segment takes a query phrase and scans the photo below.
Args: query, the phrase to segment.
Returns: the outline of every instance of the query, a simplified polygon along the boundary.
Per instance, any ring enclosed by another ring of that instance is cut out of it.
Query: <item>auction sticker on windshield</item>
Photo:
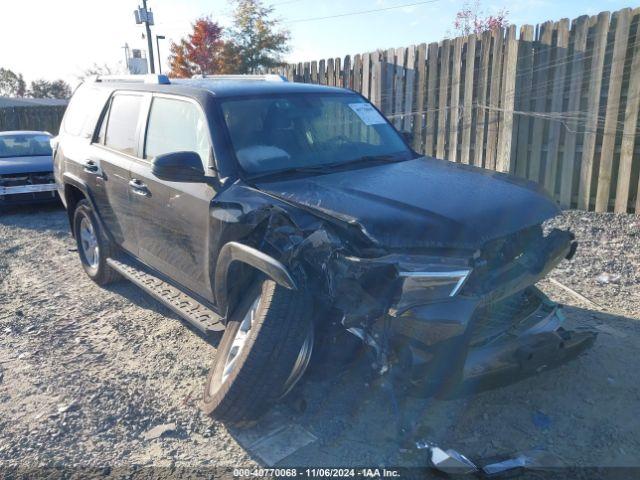
[[[367,103],[350,103],[349,106],[359,117],[366,125],[385,124],[386,122],[380,113],[371,105]]]

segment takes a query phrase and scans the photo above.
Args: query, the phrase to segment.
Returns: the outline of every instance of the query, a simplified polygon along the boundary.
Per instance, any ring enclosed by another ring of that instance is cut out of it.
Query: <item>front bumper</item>
[[[597,333],[589,331],[575,331],[565,330],[561,325],[564,319],[561,308],[557,306],[550,315],[519,336],[503,338],[487,345],[469,348],[463,368],[461,381],[455,388],[455,393],[468,393],[510,384],[540,372],[563,364],[577,356],[594,344]]]
[[[419,390],[428,395],[455,396],[513,383],[529,376],[562,364],[578,355],[594,343],[597,334],[590,331],[569,331],[562,328],[565,319],[561,306],[552,302],[534,286],[495,304],[480,306],[458,301],[452,303],[459,305],[459,313],[463,319],[465,309],[470,317],[463,323],[466,327],[459,335],[437,342],[429,326],[433,324],[425,318],[421,319],[424,323],[415,318],[408,321],[424,325],[423,331],[413,331],[413,336],[405,328],[403,336],[406,340],[401,347],[411,352],[411,383]],[[397,324],[406,327],[406,322]]]
[[[6,175],[0,177],[0,205],[17,205],[55,201],[56,199],[57,186],[52,179],[51,174],[26,174],[11,178]]]
[[[35,184],[31,185],[9,186],[8,187],[0,186],[0,196],[5,195],[11,195],[27,193],[50,192],[55,192],[57,188],[56,184]]]

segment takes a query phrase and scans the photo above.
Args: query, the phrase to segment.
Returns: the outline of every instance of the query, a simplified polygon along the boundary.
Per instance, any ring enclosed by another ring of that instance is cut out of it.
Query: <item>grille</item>
[[[517,334],[541,320],[545,315],[549,313],[550,309],[535,292],[533,288],[528,288],[518,293],[480,308],[474,314],[472,323],[471,345],[485,344],[505,333]]]
[[[4,187],[15,186],[42,184],[54,183],[53,172],[32,172],[34,173],[14,174],[8,174],[0,175],[0,186],[6,186]]]

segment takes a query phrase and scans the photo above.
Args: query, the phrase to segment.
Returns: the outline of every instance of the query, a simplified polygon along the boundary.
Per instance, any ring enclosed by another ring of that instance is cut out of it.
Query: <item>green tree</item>
[[[71,88],[64,80],[46,81],[48,80],[39,79],[31,82],[27,95],[32,98],[42,98],[65,99],[71,97]]]
[[[26,90],[26,84],[23,78],[22,74],[17,74],[10,70],[11,69],[0,68],[0,96],[15,97],[24,97]]]
[[[263,69],[275,67],[283,64],[282,55],[289,51],[290,32],[280,26],[280,21],[272,17],[274,8],[265,6],[261,0],[233,0],[234,5],[233,20],[233,25],[228,34],[228,41],[225,47],[223,58],[227,70],[236,73],[250,73]]]

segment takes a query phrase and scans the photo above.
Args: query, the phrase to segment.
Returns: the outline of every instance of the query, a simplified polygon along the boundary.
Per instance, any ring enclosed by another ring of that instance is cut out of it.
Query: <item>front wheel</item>
[[[228,424],[246,424],[255,421],[276,402],[287,394],[302,376],[308,365],[313,347],[314,331],[311,318],[312,309],[308,296],[296,291],[288,290],[269,279],[250,288],[228,323],[205,387],[204,398],[204,410],[213,417]]]

